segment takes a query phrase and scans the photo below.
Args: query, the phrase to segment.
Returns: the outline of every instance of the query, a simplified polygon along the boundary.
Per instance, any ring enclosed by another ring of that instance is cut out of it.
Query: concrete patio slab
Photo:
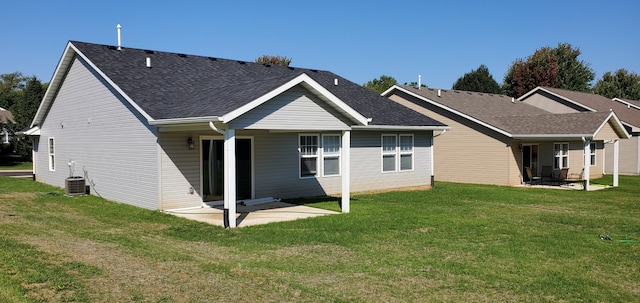
[[[289,221],[306,218],[335,214],[340,214],[338,212],[300,205],[279,202],[274,202],[249,206],[237,205],[237,213],[236,217],[237,227],[243,227],[269,223],[274,222]],[[212,207],[204,206],[201,208],[174,210],[165,210],[166,213],[193,220],[207,223],[219,226],[224,226],[222,206]]]

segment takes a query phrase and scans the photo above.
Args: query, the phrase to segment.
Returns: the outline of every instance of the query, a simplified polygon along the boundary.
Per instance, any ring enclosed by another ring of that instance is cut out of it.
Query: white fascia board
[[[67,70],[73,59],[75,55],[75,50],[71,46],[71,42],[68,42],[62,55],[57,65],[50,82],[37,111],[29,127],[33,127],[42,123],[50,105],[54,98],[61,83],[64,79]]]
[[[282,93],[301,83],[305,83],[317,91],[329,100],[334,105],[356,121],[363,125],[367,125],[370,120],[356,111],[319,84],[310,77],[304,73],[262,96],[248,103],[241,107],[222,116],[220,121],[224,123],[228,123],[233,120]]]
[[[593,112],[597,112],[597,110],[596,110],[578,102],[572,100],[568,98],[550,91],[539,86],[538,86],[517,99],[518,101],[522,101],[531,95],[537,92],[538,91],[543,91],[547,93],[562,99],[568,102]]]
[[[117,85],[99,69],[82,53],[69,41],[57,66],[53,76],[38,110],[30,127],[41,124],[59,89],[66,76],[66,74],[76,55],[80,56],[85,62],[106,81],[141,114],[150,122],[154,119],[143,110]]]
[[[513,139],[520,140],[529,140],[536,139],[545,140],[556,139],[560,140],[573,139],[578,139],[582,140],[582,138],[593,138],[593,134],[541,134],[523,135],[519,135],[515,134],[517,135],[513,135]]]
[[[25,131],[14,133],[17,135],[36,136],[40,136],[40,128],[37,126],[33,127],[31,127],[31,128]]]
[[[451,128],[448,126],[407,126],[385,125],[370,125],[366,126],[353,126],[352,129],[355,130],[369,130],[373,131],[378,130],[387,130],[408,131],[414,131],[437,130],[448,130]]]
[[[391,87],[408,94],[414,97],[424,101],[434,106],[438,107],[461,117],[479,124],[490,129],[495,131],[508,137],[512,137],[512,134],[489,124],[480,120],[448,107],[425,97],[407,90],[403,88],[397,86]],[[384,92],[385,95],[391,92],[390,89]]]
[[[632,107],[638,109],[640,109],[640,106],[638,106],[622,99],[618,98],[614,98],[613,101],[616,101],[624,104],[628,106],[628,107]]]
[[[631,136],[626,130],[622,123],[618,118],[612,110],[607,117],[601,124],[597,129],[592,136],[595,137],[601,130],[604,126],[606,124],[607,124],[610,119],[614,119],[615,122],[618,127],[617,128],[623,132],[623,137],[627,139],[631,137]]]
[[[208,123],[212,121],[217,122],[221,121],[221,117],[217,116],[212,116],[210,117],[202,117],[186,118],[164,119],[151,120],[149,123],[151,125],[161,126],[172,125],[195,124],[204,123]]]

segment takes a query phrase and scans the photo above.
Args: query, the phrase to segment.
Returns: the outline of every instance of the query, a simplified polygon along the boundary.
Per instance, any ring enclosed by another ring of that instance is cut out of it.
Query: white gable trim
[[[629,139],[632,136],[627,132],[622,123],[615,114],[614,112],[610,112],[606,119],[605,119],[597,129],[591,137],[595,137],[602,129],[608,122],[610,119],[614,119],[615,123],[619,126],[617,127],[620,132],[621,130],[623,134],[623,138]]]
[[[99,69],[82,53],[69,41],[57,66],[49,86],[46,92],[35,116],[30,126],[33,127],[42,123],[56,95],[66,76],[66,74],[76,55],[82,58],[96,72],[108,83],[132,106],[149,121],[155,120],[141,108],[117,85]]]
[[[597,112],[597,110],[596,110],[578,102],[572,100],[559,94],[553,92],[538,86],[517,99],[518,101],[522,101],[539,91],[543,91],[547,93],[562,99],[568,102],[585,109],[593,112]]]
[[[367,125],[370,120],[359,113],[345,103],[307,75],[303,73],[295,78],[282,85],[262,96],[220,117],[220,121],[223,123],[228,123],[273,98],[299,84],[303,83],[315,90],[330,101],[332,106],[336,107],[340,111],[344,113],[355,121],[362,125]]]
[[[381,94],[386,97],[395,89],[401,91],[414,97],[424,101],[432,105],[440,108],[471,121],[472,121],[490,129],[495,131],[508,137],[514,136],[510,133],[477,119],[458,111],[434,101],[427,98],[418,94],[414,93],[396,85],[395,85]]]
[[[622,99],[615,97],[617,98],[615,98],[611,100],[616,101],[625,104],[629,108],[634,107],[632,108],[640,109],[640,106],[638,106],[632,103]]]

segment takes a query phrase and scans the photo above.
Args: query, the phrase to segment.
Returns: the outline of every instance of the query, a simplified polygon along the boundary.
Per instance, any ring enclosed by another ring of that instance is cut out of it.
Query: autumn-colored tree
[[[633,72],[629,73],[626,69],[618,69],[615,73],[607,72],[597,82],[594,87],[594,93],[604,96],[611,99],[615,98],[619,98],[631,100],[640,100],[640,76]]]
[[[594,78],[595,74],[586,62],[579,61],[577,57],[581,54],[580,50],[572,48],[570,44],[560,43],[556,48],[546,47],[537,50],[525,60],[521,59],[516,59],[508,69],[503,81],[503,93],[511,96],[518,97],[538,86],[545,86],[565,89],[577,91],[590,91],[590,83]]]
[[[262,55],[255,60],[256,63],[274,65],[289,66],[292,60],[292,59],[285,56],[281,56],[277,55],[278,56],[266,55]]]

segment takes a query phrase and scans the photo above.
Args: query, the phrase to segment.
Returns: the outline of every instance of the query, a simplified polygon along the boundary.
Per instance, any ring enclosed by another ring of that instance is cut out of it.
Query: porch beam
[[[590,143],[591,143],[589,139],[583,139],[584,146],[583,161],[583,168],[584,190],[587,191],[589,190],[590,173],[591,159]]]
[[[614,152],[613,159],[613,186],[616,187],[618,186],[619,164],[619,140],[614,140],[614,149],[613,154]]]
[[[224,132],[224,208],[226,211],[228,226],[225,227],[233,228],[237,226],[236,219],[236,205],[237,201],[236,192],[236,138],[234,129],[229,129]]]
[[[342,188],[341,207],[342,213],[350,213],[350,140],[350,130],[342,131],[341,165],[342,169]]]

